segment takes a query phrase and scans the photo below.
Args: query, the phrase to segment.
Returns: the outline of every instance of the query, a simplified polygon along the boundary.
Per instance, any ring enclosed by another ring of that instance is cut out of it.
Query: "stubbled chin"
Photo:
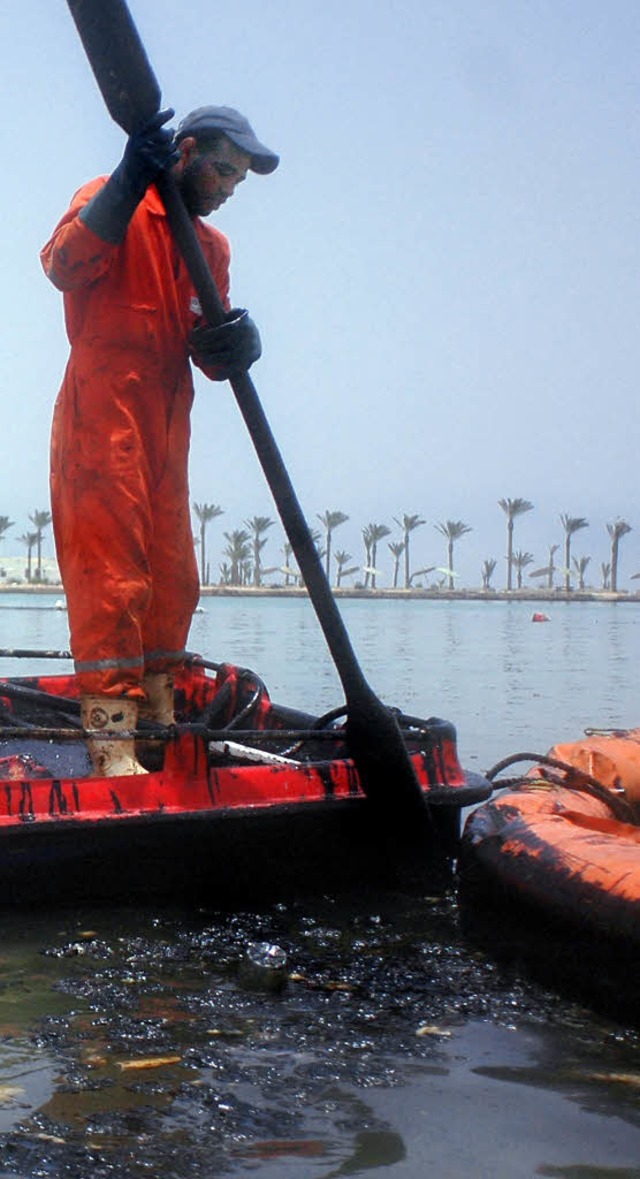
[[[218,208],[221,202],[218,194],[204,193],[197,181],[197,177],[192,173],[185,173],[178,185],[185,205],[190,216],[201,216],[205,217]]]
[[[203,200],[200,204],[198,211],[198,215],[205,217],[221,208],[225,202],[222,199],[216,198],[207,201]]]

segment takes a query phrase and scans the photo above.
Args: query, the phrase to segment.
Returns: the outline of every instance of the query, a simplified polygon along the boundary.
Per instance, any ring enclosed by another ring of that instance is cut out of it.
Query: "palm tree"
[[[485,591],[491,589],[490,582],[496,567],[496,560],[492,558],[484,560],[481,573],[482,579],[482,587]]]
[[[0,518],[0,540],[3,538],[4,534],[9,528],[13,527],[13,523],[8,516],[1,515]]]
[[[325,569],[327,580],[330,580],[331,540],[332,532],[339,526],[349,519],[348,515],[338,510],[334,511],[326,510],[322,515],[318,514],[318,518],[323,525],[325,532],[326,543],[325,554]]]
[[[454,542],[473,529],[461,521],[456,521],[448,520],[444,523],[438,523],[433,526],[444,536],[447,541],[447,567],[449,571],[448,580],[448,586],[449,590],[453,590],[454,586],[453,563]]]
[[[362,531],[363,542],[365,547],[365,559],[363,569],[365,574],[364,583],[364,588],[368,589],[369,581],[371,574],[371,568],[372,562],[371,558],[372,538],[370,532],[370,527],[368,524]]]
[[[253,581],[255,586],[261,586],[261,574],[262,570],[261,559],[261,553],[268,540],[262,536],[274,524],[274,520],[266,516],[255,516],[252,518],[244,521],[246,527],[249,531],[252,543],[253,559]]]
[[[217,504],[199,503],[194,502],[193,509],[199,522],[200,567],[200,580],[202,585],[209,584],[208,570],[206,560],[206,528],[208,524],[212,520],[223,514],[223,510]]]
[[[343,550],[336,551],[334,558],[337,566],[336,584],[336,588],[340,588],[343,577],[349,576],[357,572],[358,567],[344,568],[352,558],[350,554]]]
[[[394,558],[393,589],[396,589],[398,581],[400,560],[405,548],[404,542],[390,542],[388,546]]]
[[[548,573],[547,588],[550,590],[554,588],[555,561],[554,562],[555,554],[560,546],[556,543],[549,546],[549,554]]]
[[[573,558],[573,565],[578,575],[579,582],[578,587],[579,591],[584,591],[585,587],[585,577],[586,571],[591,559],[589,556],[583,556],[579,558]]]
[[[232,532],[223,534],[227,544],[222,554],[229,559],[228,584],[236,586],[243,584],[243,577],[245,566],[251,555],[251,546],[249,533],[243,530],[233,530]]]
[[[525,552],[521,550],[516,550],[513,554],[512,558],[517,574],[517,588],[519,591],[522,587],[522,576],[523,570],[533,562],[533,555],[529,552]]]
[[[28,532],[19,537],[19,541],[27,546],[27,557],[26,580],[30,583],[32,579],[31,575],[32,571],[32,558],[33,550],[37,542],[37,532]]]
[[[559,516],[565,532],[564,564],[565,582],[565,590],[568,594],[571,589],[570,579],[571,561],[571,537],[577,531],[588,527],[588,519],[580,517],[573,517],[563,513]]]
[[[609,590],[610,584],[611,564],[608,562],[602,562],[601,565],[602,590],[605,591]]]
[[[409,539],[410,533],[420,526],[427,522],[418,515],[410,515],[404,514],[401,519],[394,517],[395,521],[402,530],[403,535],[405,576],[405,588],[409,589],[411,584],[410,565],[410,552]]]
[[[284,556],[284,566],[280,569],[285,575],[285,586],[289,586],[290,582],[290,578],[294,578],[294,584],[297,579],[297,575],[290,565],[293,550],[292,546],[288,540],[285,540],[282,551]]]
[[[619,550],[619,543],[622,537],[632,530],[631,526],[627,522],[619,518],[614,522],[606,525],[607,531],[611,541],[611,572],[610,583],[612,592],[617,592],[617,581]]]
[[[380,524],[370,523],[362,530],[362,534],[365,546],[367,556],[365,570],[365,588],[367,587],[369,576],[371,576],[371,588],[375,591],[376,585],[376,575],[377,547],[379,542],[390,534],[390,529],[385,524]]]
[[[33,523],[36,533],[37,564],[35,578],[38,582],[42,580],[42,576],[41,555],[43,530],[52,522],[52,517],[50,512],[45,510],[35,510],[29,517],[30,521]]]
[[[498,502],[505,513],[507,517],[507,552],[506,556],[507,566],[507,589],[509,592],[512,588],[513,537],[514,521],[516,517],[527,512],[533,508],[533,504],[528,500],[520,498],[501,498]]]

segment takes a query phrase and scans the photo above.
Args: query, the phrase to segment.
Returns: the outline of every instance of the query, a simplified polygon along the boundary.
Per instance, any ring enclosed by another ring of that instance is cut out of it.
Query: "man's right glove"
[[[235,308],[226,314],[224,322],[216,327],[204,324],[196,328],[192,333],[190,339],[190,348],[191,356],[195,364],[216,380],[228,380],[236,373],[248,370],[260,356],[262,351],[260,336],[256,326],[246,310]]]
[[[163,125],[173,118],[175,112],[170,108],[155,114],[128,138],[122,160],[104,185],[80,212],[79,217],[101,240],[114,244],[120,244],[124,239],[129,222],[148,187],[162,170],[169,168],[178,160],[180,154],[175,147],[173,134]]]

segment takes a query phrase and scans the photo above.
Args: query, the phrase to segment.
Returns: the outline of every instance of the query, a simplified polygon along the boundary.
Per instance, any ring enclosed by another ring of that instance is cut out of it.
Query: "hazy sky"
[[[638,372],[640,368],[639,110],[640,4],[635,0],[260,0],[225,5],[202,0],[131,0],[131,7],[164,93],[179,114],[207,102],[238,106],[283,161],[274,176],[250,178],[216,220],[232,240],[234,302],[249,307],[263,334],[264,354],[252,374],[310,524],[326,509],[342,509],[351,520],[334,534],[334,544],[362,560],[361,528],[411,512],[427,519],[412,541],[416,564],[444,564],[445,546],[433,523],[458,518],[474,529],[456,548],[462,583],[478,585],[483,558],[497,558],[496,584],[504,584],[505,518],[496,500],[521,495],[536,506],[517,523],[515,542],[544,565],[549,544],[563,540],[559,513],[589,517],[590,528],[574,537],[574,555],[591,554],[590,580],[598,584],[600,562],[609,555],[605,523],[622,515],[634,528],[621,545],[620,586],[640,567]],[[79,184],[116,166],[124,137],[106,114],[64,0],[29,0],[4,6],[0,26],[5,165],[1,197],[2,283],[0,512],[16,522],[1,551],[15,554],[30,511],[48,506],[48,435],[52,408],[67,356],[61,298],[43,277],[38,252]],[[226,513],[211,526],[211,544],[253,514],[276,514],[230,389],[198,379],[193,426],[191,499],[218,503]],[[282,537],[278,524],[264,557],[276,564]],[[392,561],[383,544],[377,560],[388,585]]]

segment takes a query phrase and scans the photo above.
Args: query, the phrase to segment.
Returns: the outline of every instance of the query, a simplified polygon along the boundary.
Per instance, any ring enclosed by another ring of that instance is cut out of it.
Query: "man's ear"
[[[195,136],[185,136],[177,145],[177,149],[180,153],[180,157],[175,166],[178,172],[182,171],[185,165],[189,163],[197,152],[197,142]]]

